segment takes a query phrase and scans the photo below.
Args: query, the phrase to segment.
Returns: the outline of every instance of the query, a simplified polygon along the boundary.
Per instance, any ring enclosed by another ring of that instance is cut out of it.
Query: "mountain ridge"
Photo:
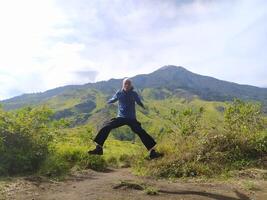
[[[147,88],[152,88],[155,92],[165,89],[173,93],[177,90],[182,90],[198,96],[202,99],[210,101],[212,100],[219,101],[226,101],[231,100],[234,98],[239,98],[247,100],[255,100],[267,103],[267,88],[264,88],[250,85],[242,84],[221,80],[213,77],[202,75],[192,72],[181,66],[167,65],[147,74],[141,74],[131,77],[132,80],[136,89],[141,92]],[[30,93],[21,95],[1,101],[0,102],[6,110],[14,109],[29,105],[36,105],[42,103],[58,96],[71,96],[80,95],[84,93],[87,93],[92,90],[96,90],[108,96],[112,95],[117,89],[121,87],[122,78],[118,79],[111,78],[111,79],[104,81],[100,81],[93,83],[88,83],[80,85],[70,85],[59,87],[38,93]]]

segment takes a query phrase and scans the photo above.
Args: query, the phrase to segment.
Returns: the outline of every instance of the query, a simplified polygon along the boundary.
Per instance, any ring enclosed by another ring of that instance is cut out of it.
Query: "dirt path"
[[[267,199],[267,185],[264,181],[256,191],[242,189],[234,184],[210,183],[186,183],[181,181],[171,182],[164,180],[159,180],[136,176],[132,174],[129,168],[125,168],[123,169],[112,169],[107,172],[97,172],[90,170],[83,171],[71,176],[63,182],[54,182],[41,180],[38,178],[20,178],[5,187],[5,189],[1,199],[34,200],[89,200],[100,200],[104,199],[115,200],[137,200],[142,199],[149,200],[154,199],[159,200],[163,199],[196,200],[206,200],[210,199],[223,200],[263,200]],[[148,191],[152,192],[157,191],[157,195],[147,195]]]

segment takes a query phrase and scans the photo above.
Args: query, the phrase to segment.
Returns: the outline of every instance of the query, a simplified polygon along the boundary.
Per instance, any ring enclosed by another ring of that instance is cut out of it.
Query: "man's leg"
[[[99,131],[94,140],[97,144],[95,149],[87,151],[91,155],[103,155],[103,145],[109,134],[112,129],[125,125],[125,120],[121,118],[112,118],[112,119],[105,123],[104,125]]]
[[[103,146],[103,145],[109,134],[112,129],[117,128],[121,126],[125,125],[125,120],[123,118],[117,117],[118,118],[113,118],[107,122],[105,123],[104,124],[102,128],[100,129],[98,133],[94,139],[94,140],[98,145]]]
[[[127,126],[128,125],[129,125],[132,131],[136,133],[140,138],[142,142],[145,146],[148,149],[146,150],[151,150],[156,144],[155,140],[141,127],[141,123],[136,120],[132,119],[134,120],[128,120]]]
[[[156,151],[154,147],[155,147],[156,143],[154,139],[141,127],[141,123],[139,122],[135,119],[136,120],[131,120],[127,121],[127,125],[129,125],[134,132],[139,136],[142,142],[146,147],[149,152],[149,158],[152,159],[158,158],[163,156],[163,153],[160,153]]]

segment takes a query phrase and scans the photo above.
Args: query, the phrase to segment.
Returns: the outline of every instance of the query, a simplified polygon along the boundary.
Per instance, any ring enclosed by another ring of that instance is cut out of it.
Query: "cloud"
[[[87,71],[89,70],[86,70],[82,71],[76,71],[75,74],[78,80],[79,78],[83,83],[86,82],[94,82],[98,73],[97,71],[91,70]]]
[[[91,0],[89,4],[82,1],[70,1],[64,4],[64,10],[70,16],[72,23],[76,26],[75,34],[79,41],[86,45],[82,55],[86,58],[98,63],[100,71],[97,80],[107,79],[113,77],[131,76],[140,73],[148,73],[163,65],[169,64],[182,65],[195,72],[202,74],[214,76],[226,80],[262,86],[267,85],[266,80],[262,78],[262,69],[266,67],[264,53],[267,49],[265,44],[266,38],[266,10],[267,5],[265,1],[245,1],[128,1],[124,3],[120,1],[106,1],[102,4]],[[80,4],[85,5],[80,8]],[[254,75],[249,77],[248,74]]]
[[[0,63],[0,99],[11,97],[24,93],[44,91],[48,89],[69,84],[80,84],[84,82],[76,76],[75,71],[90,67],[93,63],[81,57],[80,52],[85,46],[79,43],[67,43],[60,41],[72,33],[72,27],[69,26],[68,18],[58,9],[52,0],[45,1],[25,0],[24,2],[13,0],[7,2],[0,1],[0,21],[1,31],[0,44],[1,42],[0,51],[1,56]]]
[[[1,58],[0,63],[0,99],[26,92],[42,91],[59,86],[70,84],[79,84],[114,78],[128,77],[143,73],[148,73],[164,65],[170,64],[183,66],[192,71],[200,74],[212,76],[229,81],[260,86],[267,86],[266,78],[267,74],[265,53],[267,49],[267,24],[267,2],[263,0],[249,1],[251,0],[224,1],[212,0],[208,1],[202,0],[183,1],[167,0],[129,0],[125,1],[119,0],[89,0],[55,0],[40,1],[30,0],[21,1],[12,0],[0,2],[0,22],[1,26],[0,49]]]

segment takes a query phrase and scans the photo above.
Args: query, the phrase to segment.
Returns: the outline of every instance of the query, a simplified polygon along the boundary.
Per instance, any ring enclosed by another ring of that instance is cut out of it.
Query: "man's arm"
[[[110,104],[116,102],[118,99],[118,90],[113,96],[113,97],[108,100],[107,103]]]
[[[145,109],[144,105],[141,100],[138,94],[135,92],[134,95],[136,103],[142,107],[144,109]]]

